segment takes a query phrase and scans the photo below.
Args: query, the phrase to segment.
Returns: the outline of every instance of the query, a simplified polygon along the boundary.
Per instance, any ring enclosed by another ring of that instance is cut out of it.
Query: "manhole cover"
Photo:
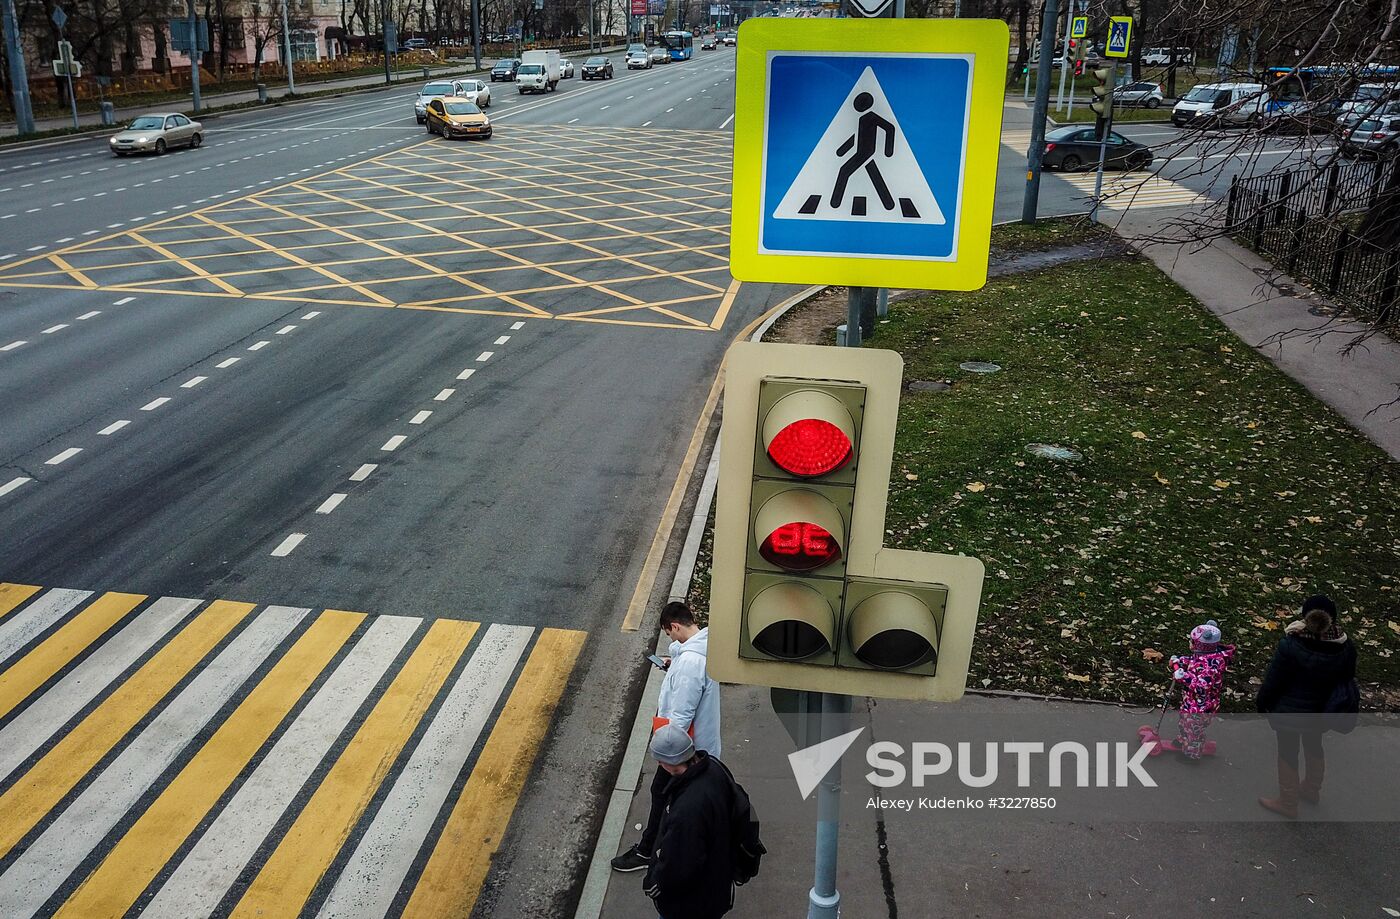
[[[911,392],[941,392],[950,390],[952,387],[950,383],[942,381],[931,381],[917,380],[910,383],[908,387]]]
[[[982,374],[988,374],[998,372],[1003,368],[994,363],[979,361],[962,362],[959,366],[964,371]]]
[[[1056,461],[1077,461],[1082,459],[1082,454],[1072,449],[1057,445],[1035,443],[1027,446],[1027,451],[1036,456]]]

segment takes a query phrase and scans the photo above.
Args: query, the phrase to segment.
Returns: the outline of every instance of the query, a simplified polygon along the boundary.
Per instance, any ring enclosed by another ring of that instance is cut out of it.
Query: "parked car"
[[[575,64],[571,59],[565,58],[561,58],[560,64],[561,68],[561,79],[569,79],[574,77],[576,72],[575,68]]]
[[[418,124],[424,124],[426,116],[426,106],[431,99],[458,95],[462,88],[463,81],[448,80],[430,81],[424,85],[415,98],[414,103],[415,118]]]
[[[1367,110],[1354,111],[1338,114],[1337,119],[1338,126],[1344,129],[1353,127],[1365,120],[1375,118],[1384,118],[1388,116],[1400,116],[1400,100],[1384,103]]]
[[[586,81],[596,79],[612,79],[614,74],[612,62],[607,57],[596,56],[586,59],[582,66],[581,73],[581,79]]]
[[[455,96],[472,102],[482,109],[490,108],[492,99],[489,85],[481,81],[473,79],[456,80],[456,89]]]
[[[1095,127],[1067,126],[1047,133],[1043,162],[1044,166],[1070,172],[1096,167],[1101,152]],[[1151,148],[1110,131],[1105,152],[1105,167],[1127,170],[1139,170],[1149,168],[1154,160]]]
[[[650,69],[653,65],[650,54],[645,50],[638,51],[632,50],[628,50],[626,57],[627,70],[640,69]]]
[[[502,81],[510,82],[515,80],[520,61],[519,59],[501,59],[495,64],[490,72],[490,82]]]
[[[1170,66],[1172,62],[1172,49],[1168,47],[1147,48],[1142,52],[1141,64],[1147,66]],[[1181,66],[1193,66],[1195,61],[1193,48],[1179,46],[1176,50],[1176,65]]]
[[[491,137],[492,129],[488,116],[474,103],[466,99],[453,97],[431,99],[426,108],[426,129],[429,134],[439,134],[446,139],[457,137],[479,137],[483,139]]]
[[[650,49],[649,54],[649,59],[652,64],[659,64],[670,63],[671,59],[669,51],[665,47],[655,46]]]
[[[1341,154],[1350,157],[1372,156],[1379,157],[1400,155],[1400,116],[1387,116],[1383,118],[1371,118],[1362,121],[1354,127],[1343,131],[1340,147]]]
[[[1341,103],[1337,108],[1336,118],[1339,123],[1345,120],[1357,121],[1375,115],[1382,106],[1400,99],[1400,87],[1389,83],[1370,83],[1358,86],[1349,99]]]
[[[114,155],[121,157],[138,152],[152,152],[158,155],[164,154],[169,148],[183,146],[198,148],[203,143],[202,125],[179,113],[155,113],[137,117],[123,130],[110,139],[109,146]]]
[[[402,50],[406,51],[425,50],[430,46],[425,38],[417,37],[408,39],[402,44]]]
[[[1265,109],[1266,96],[1264,84],[1237,82],[1196,85],[1178,101],[1172,110],[1171,121],[1175,126],[1200,125],[1252,124],[1258,121]]]
[[[1115,105],[1136,106],[1142,106],[1152,109],[1158,108],[1164,100],[1163,88],[1158,84],[1151,82],[1138,82],[1124,85],[1117,88],[1113,93]]]

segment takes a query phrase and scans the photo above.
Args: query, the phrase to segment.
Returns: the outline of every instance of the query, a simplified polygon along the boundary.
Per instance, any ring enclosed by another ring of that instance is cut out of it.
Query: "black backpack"
[[[762,856],[768,853],[759,836],[760,825],[746,791],[735,779],[728,767],[713,757],[711,761],[720,766],[729,781],[732,791],[730,814],[731,840],[731,858],[733,866],[733,882],[740,887],[758,875]]]

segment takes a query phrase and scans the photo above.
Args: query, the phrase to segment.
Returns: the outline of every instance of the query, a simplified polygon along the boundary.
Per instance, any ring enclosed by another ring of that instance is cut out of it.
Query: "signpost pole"
[[[838,758],[823,778],[817,790],[817,818],[814,884],[809,893],[808,919],[840,919],[840,893],[836,886],[840,816],[841,766]],[[846,715],[850,710],[850,697],[832,693],[804,691],[799,694],[805,697],[805,706],[810,712],[815,705],[814,719],[819,726],[816,744],[845,734]]]
[[[281,0],[283,42],[288,83],[288,93],[295,96],[294,70],[287,9],[289,0]]]
[[[481,47],[480,0],[472,0],[471,8],[474,62],[474,68],[478,71],[482,70],[481,55]],[[590,44],[592,36],[592,0],[590,0]]]
[[[1057,111],[1063,111],[1067,72],[1070,68],[1069,50],[1074,12],[1074,4],[1070,1],[1066,6],[1066,23],[1061,60],[1060,75],[1056,105]]]
[[[1040,48],[1040,57],[1038,62],[1036,99],[1032,117],[1032,134],[1028,151],[1028,171],[1023,203],[1022,223],[1035,224],[1044,151],[1045,121],[1048,113],[1050,70],[1050,58],[1053,52],[1055,30],[1058,23],[1058,0],[1047,0],[1043,14]]]
[[[387,0],[380,1],[382,47],[384,62],[384,74],[386,86],[391,83],[391,77],[389,55],[389,47],[390,29]]]
[[[9,65],[10,79],[18,135],[23,136],[34,132],[35,128],[28,85],[28,76],[19,39],[16,15],[13,0],[0,0],[0,12],[3,16],[3,26],[6,56]]]
[[[1107,110],[1103,131],[1099,139],[1099,155],[1093,200],[1089,217],[1092,220],[1096,218],[1100,203],[1105,165],[1107,140],[1112,128],[1114,111],[1113,92],[1111,91],[1105,98]],[[1109,62],[1109,72],[1108,85],[1112,91],[1117,88],[1117,62]]]
[[[199,58],[200,50],[197,15],[194,0],[187,0],[187,12],[189,23],[189,47],[188,52],[191,63],[191,85],[193,112],[199,113],[202,107],[200,89],[199,76],[200,62]]]

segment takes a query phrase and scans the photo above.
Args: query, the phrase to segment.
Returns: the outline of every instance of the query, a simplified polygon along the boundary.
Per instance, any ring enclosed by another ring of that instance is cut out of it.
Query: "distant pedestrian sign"
[[[1008,30],[996,20],[932,20],[784,19],[763,17],[746,21],[740,29],[730,270],[740,280],[965,290],[985,284],[999,139]]]
[[[1087,37],[1088,25],[1088,18],[1085,16],[1076,16],[1072,18],[1071,33],[1071,38],[1079,39]]]
[[[1105,56],[1113,58],[1127,58],[1129,53],[1133,18],[1125,16],[1111,17],[1108,38],[1104,52]]]

